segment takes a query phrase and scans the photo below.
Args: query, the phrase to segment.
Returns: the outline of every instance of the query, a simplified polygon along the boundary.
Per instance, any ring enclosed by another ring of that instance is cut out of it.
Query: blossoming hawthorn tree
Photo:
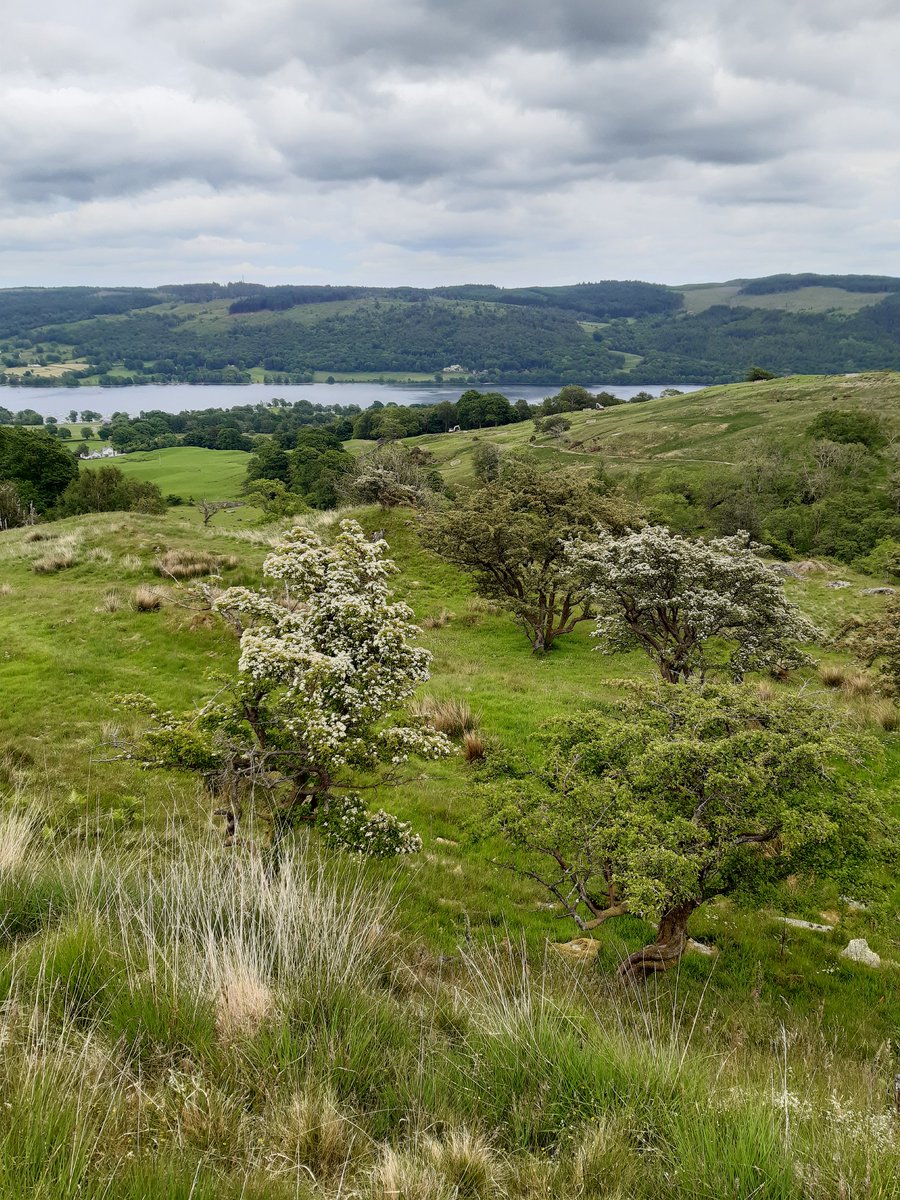
[[[712,666],[725,666],[736,680],[752,669],[790,669],[810,660],[799,647],[822,635],[785,596],[782,580],[756,555],[759,549],[745,532],[707,542],[674,534],[662,526],[651,525],[617,538],[600,531],[592,540],[570,540],[567,551],[573,568],[587,581],[587,591],[598,616],[595,633],[600,649],[610,652],[639,647],[651,657],[665,682],[680,683],[699,673],[701,679]]]
[[[147,766],[175,766],[199,772],[219,803],[232,839],[247,806],[270,823],[274,861],[285,836],[296,827],[315,824],[328,842],[375,856],[414,852],[422,844],[405,823],[384,812],[368,813],[362,799],[362,791],[396,779],[410,754],[433,759],[452,752],[450,742],[440,733],[400,721],[399,711],[429,674],[430,653],[415,645],[416,628],[408,605],[392,600],[387,580],[396,569],[383,540],[369,541],[356,521],[344,521],[334,545],[328,546],[301,525],[288,532],[264,562],[264,574],[275,586],[260,589],[232,588],[212,597],[212,607],[241,634],[237,673],[205,707],[182,718],[160,710],[144,696],[123,697],[123,703],[150,716],[150,725],[133,755]]]
[[[686,946],[688,919],[699,906],[721,894],[750,903],[774,894],[775,885],[789,875],[836,878],[844,887],[878,887],[878,873],[869,869],[879,861],[896,860],[898,827],[872,792],[836,770],[875,746],[841,726],[831,713],[795,696],[764,698],[754,689],[739,685],[659,685],[658,690],[634,685],[616,702],[580,713],[550,729],[544,766],[501,760],[486,788],[485,829],[500,833],[518,852],[507,866],[544,886],[583,931],[629,912],[658,925],[654,940],[626,958],[619,973],[640,978],[675,965]]]

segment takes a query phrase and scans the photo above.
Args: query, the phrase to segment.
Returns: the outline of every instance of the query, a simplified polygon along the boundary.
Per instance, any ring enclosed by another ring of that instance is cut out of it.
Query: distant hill
[[[900,279],[886,276],[802,274],[670,287],[636,281],[606,281],[558,287],[502,288],[479,284],[430,289],[341,286],[266,286],[250,283],[167,285],[152,289],[84,287],[0,290],[0,383],[37,387],[97,383],[112,387],[144,382],[295,383],[328,378],[389,378],[422,382],[525,383],[550,386],[568,383],[722,383],[741,380],[754,363],[778,374],[839,373],[900,368]]]

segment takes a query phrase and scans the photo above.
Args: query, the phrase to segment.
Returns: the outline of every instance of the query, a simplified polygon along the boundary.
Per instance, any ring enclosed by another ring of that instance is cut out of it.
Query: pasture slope
[[[838,1196],[897,1197],[900,1154],[889,1088],[897,1067],[898,971],[850,964],[838,954],[851,937],[864,937],[887,961],[900,959],[898,880],[883,902],[860,908],[830,886],[790,882],[763,911],[720,901],[695,913],[690,931],[718,955],[687,954],[679,970],[632,994],[612,978],[621,955],[646,941],[649,927],[630,916],[597,930],[598,955],[572,963],[552,949],[578,933],[529,881],[497,867],[503,847],[479,837],[478,780],[462,758],[412,766],[407,780],[381,799],[423,835],[423,852],[399,863],[320,862],[302,846],[274,896],[249,847],[222,851],[210,805],[183,774],[146,772],[114,749],[130,727],[114,696],[137,690],[180,712],[212,695],[236,665],[237,641],[154,563],[169,548],[216,555],[222,583],[254,585],[278,528],[200,527],[195,511],[174,507],[161,516],[102,514],[0,534],[0,893],[0,992],[5,1000],[0,1058],[0,1200],[25,1195],[52,1197],[205,1198],[608,1200],[837,1200]],[[411,512],[358,509],[349,514],[386,537],[399,567],[394,591],[412,605],[434,662],[427,693],[468,703],[487,742],[539,757],[546,723],[599,699],[615,699],[622,680],[651,677],[642,656],[596,654],[585,626],[538,659],[509,617],[476,600],[467,577],[420,549]],[[895,421],[898,381],[873,379],[866,401],[854,381],[780,381],[573,417],[569,445],[537,443],[548,462],[596,462],[586,443],[618,447],[621,463],[734,460],[762,425],[788,439],[823,406],[874,403]],[[900,738],[871,726],[867,698],[826,689],[814,667],[766,687],[803,691],[872,730],[884,752],[867,767],[868,780],[898,810]],[[833,590],[828,568],[787,582],[795,602],[832,632],[848,613],[876,612],[884,598],[862,593],[871,580],[841,567],[848,588]],[[236,478],[236,454],[180,448],[134,459],[165,492],[185,487],[202,454],[223,462],[220,486]],[[527,446],[532,423],[501,430],[417,440],[433,449],[449,479],[463,482],[478,437]],[[43,575],[32,566],[55,543],[67,546],[72,566]],[[139,586],[157,588],[160,607],[140,612],[130,602]],[[783,924],[783,914],[832,927],[826,934]],[[330,537],[339,514],[303,518]],[[849,663],[832,647],[815,651],[821,663]]]

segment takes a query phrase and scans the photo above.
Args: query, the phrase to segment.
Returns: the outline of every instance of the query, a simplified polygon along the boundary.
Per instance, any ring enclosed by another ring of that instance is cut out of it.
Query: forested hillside
[[[143,382],[242,383],[263,378],[273,383],[301,383],[327,374],[550,385],[573,383],[715,383],[741,380],[755,363],[778,374],[849,372],[900,368],[900,280],[889,277],[796,275],[674,288],[633,281],[506,289],[480,284],[432,289],[260,285],[243,283],[164,286],[156,289],[110,288],[11,289],[0,292],[0,382],[21,386],[77,386],[80,382],[119,386]]]

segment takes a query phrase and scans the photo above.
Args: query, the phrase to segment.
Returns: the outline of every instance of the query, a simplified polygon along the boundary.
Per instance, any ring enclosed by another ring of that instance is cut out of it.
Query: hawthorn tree
[[[148,766],[178,767],[197,772],[217,801],[230,840],[248,809],[269,823],[274,862],[285,837],[294,829],[315,824],[328,842],[376,856],[413,852],[421,843],[405,824],[385,812],[369,813],[361,794],[397,777],[410,754],[434,759],[452,751],[445,736],[400,718],[401,709],[429,674],[430,653],[415,645],[416,629],[409,606],[392,600],[387,580],[396,570],[383,540],[369,541],[356,521],[344,521],[333,546],[299,525],[284,536],[264,562],[264,574],[273,585],[259,590],[237,587],[212,596],[212,606],[241,636],[237,671],[205,706],[181,717],[161,710],[144,696],[123,697],[124,704],[149,716],[150,724],[131,756]]]
[[[472,574],[478,593],[506,607],[525,631],[536,654],[549,651],[555,640],[595,614],[582,570],[566,550],[566,539],[595,534],[598,529],[620,535],[634,518],[623,500],[605,493],[602,486],[574,470],[542,472],[529,461],[511,458],[502,460],[496,480],[455,498],[452,506],[426,515],[420,520],[421,539],[430,550]]]
[[[486,826],[501,833],[519,854],[509,867],[543,885],[582,931],[629,912],[658,925],[654,940],[625,959],[619,973],[640,978],[675,965],[686,946],[689,916],[702,904],[722,894],[748,902],[774,895],[777,883],[790,875],[834,878],[847,887],[859,887],[881,850],[896,857],[897,822],[892,823],[875,795],[836,773],[836,763],[852,761],[869,745],[836,723],[833,714],[796,696],[764,698],[753,689],[731,684],[633,686],[616,702],[579,713],[549,731],[546,760],[541,768],[502,759],[487,790]]]
[[[573,569],[585,579],[587,592],[598,616],[595,633],[600,649],[609,652],[638,647],[650,656],[665,682],[681,683],[698,673],[702,678],[712,666],[726,667],[736,680],[752,669],[788,670],[809,660],[799,647],[820,637],[819,631],[785,596],[782,579],[757,556],[757,547],[745,532],[707,542],[673,534],[666,527],[650,525],[619,538],[602,533],[590,541],[570,541],[568,556]]]

